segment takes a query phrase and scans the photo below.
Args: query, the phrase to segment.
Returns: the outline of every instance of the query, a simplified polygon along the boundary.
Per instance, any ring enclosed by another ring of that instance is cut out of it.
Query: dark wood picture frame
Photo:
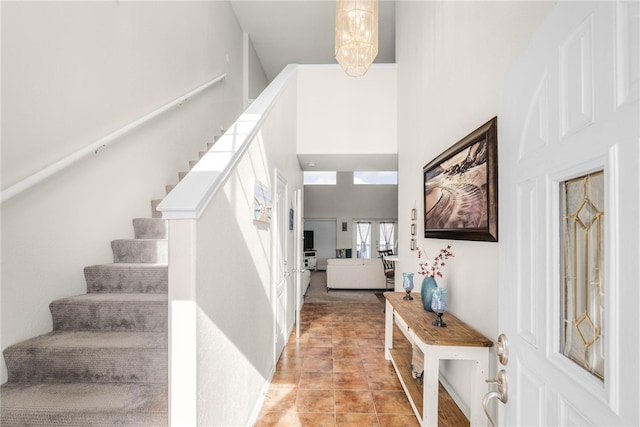
[[[497,116],[475,130],[423,167],[424,210],[425,238],[434,238],[498,242],[498,194]]]

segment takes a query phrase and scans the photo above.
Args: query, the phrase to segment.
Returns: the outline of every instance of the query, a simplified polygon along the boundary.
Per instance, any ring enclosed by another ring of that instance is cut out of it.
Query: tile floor
[[[318,303],[312,304],[306,303],[301,312],[301,337],[297,339],[292,335],[278,362],[275,374],[255,427],[281,426],[419,426],[391,363],[384,358],[384,304]],[[399,339],[393,346],[409,345]]]

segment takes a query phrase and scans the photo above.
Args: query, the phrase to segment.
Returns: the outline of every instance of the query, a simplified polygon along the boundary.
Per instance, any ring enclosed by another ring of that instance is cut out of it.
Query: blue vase
[[[437,289],[437,284],[434,278],[429,276],[425,276],[422,282],[421,289],[421,297],[424,309],[428,311],[433,312],[431,305],[432,301],[432,295],[433,289]]]
[[[413,281],[413,277],[414,273],[402,273],[403,277],[403,288],[406,292],[406,294],[403,299],[408,300],[413,300],[413,298],[410,294],[414,286]]]

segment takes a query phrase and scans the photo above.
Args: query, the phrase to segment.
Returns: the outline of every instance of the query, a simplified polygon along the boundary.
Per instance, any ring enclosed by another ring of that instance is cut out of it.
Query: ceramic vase
[[[432,306],[432,297],[433,289],[437,289],[437,284],[434,278],[427,275],[423,279],[421,287],[421,297],[424,309],[428,311],[433,312]]]

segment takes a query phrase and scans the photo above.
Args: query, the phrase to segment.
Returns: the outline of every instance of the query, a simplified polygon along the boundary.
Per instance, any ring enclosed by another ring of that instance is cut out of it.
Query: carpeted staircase
[[[8,347],[4,352],[9,379],[0,389],[0,426],[159,426],[168,424],[167,406],[168,398],[167,378],[168,374],[167,294],[168,254],[167,223],[155,209],[160,200],[153,200],[152,205],[152,218],[137,218],[133,220],[134,238],[111,241],[114,263],[86,267],[84,271],[87,285],[87,294],[60,299],[50,304],[54,331]],[[187,173],[180,172],[179,180]]]

